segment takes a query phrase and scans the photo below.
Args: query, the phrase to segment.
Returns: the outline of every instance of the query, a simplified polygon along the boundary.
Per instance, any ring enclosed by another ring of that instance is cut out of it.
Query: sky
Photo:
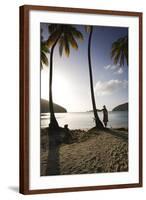
[[[94,26],[93,30],[93,34],[91,44],[91,60],[93,76],[93,81],[96,104],[97,108],[101,109],[105,104],[108,110],[112,110],[116,106],[123,103],[128,102],[128,67],[126,64],[121,67],[117,65],[114,65],[110,55],[112,43],[122,36],[128,35],[128,28],[116,27],[98,26]],[[68,58],[64,53],[60,58],[58,45],[55,47],[53,61],[53,101],[58,104],[66,108],[68,112],[84,112],[92,110],[91,95],[90,89],[88,59],[88,49],[87,51],[89,33],[86,33],[84,26],[80,25],[74,25],[78,30],[82,32],[83,36],[83,41],[78,41],[78,50],[70,48],[70,54]],[[49,99],[49,67],[44,66],[44,68],[41,72],[41,98],[45,99]],[[44,40],[49,37],[48,28],[49,24],[41,23],[42,35]],[[49,54],[48,57],[49,60]]]

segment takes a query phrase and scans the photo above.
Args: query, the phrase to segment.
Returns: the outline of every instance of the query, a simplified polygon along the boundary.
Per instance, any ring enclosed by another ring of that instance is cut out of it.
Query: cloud
[[[114,70],[118,68],[119,66],[119,64],[115,65],[112,65],[110,64],[104,67],[107,71],[109,69]]]
[[[99,81],[97,82],[95,86],[95,89],[94,89],[97,96],[103,96],[110,95],[118,90],[125,88],[129,87],[128,86],[128,81],[126,80],[110,80],[105,82]]]
[[[120,67],[118,66],[120,65],[111,65],[111,69],[110,67],[111,70],[115,70]]]
[[[123,72],[123,68],[120,67],[116,72],[115,70],[115,74],[122,74]]]
[[[107,70],[111,68],[111,65],[108,65],[103,67]]]
[[[121,68],[119,64],[115,65],[112,65],[110,64],[104,67],[105,70],[110,70],[114,71],[114,74],[122,74],[123,72],[123,68]]]

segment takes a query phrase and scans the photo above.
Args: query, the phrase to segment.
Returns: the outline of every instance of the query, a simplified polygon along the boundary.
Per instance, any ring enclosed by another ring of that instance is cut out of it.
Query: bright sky
[[[128,68],[126,65],[123,67],[115,66],[112,61],[110,56],[111,46],[114,41],[123,36],[128,35],[128,28],[114,27],[107,27],[95,26],[93,32],[91,52],[92,54],[92,65],[94,84],[94,88],[97,108],[100,109],[103,105],[107,106],[108,110],[112,110],[112,108],[118,105],[123,103],[128,102]],[[88,33],[86,33],[83,26],[76,25],[75,27],[82,32],[84,39],[83,41],[78,41],[78,50],[71,49],[69,58],[64,55],[63,54],[61,58],[59,54],[58,46],[55,47],[53,63],[53,68],[54,72],[53,77],[53,101],[58,104],[66,108],[68,112],[82,112],[87,111],[92,109],[89,80],[88,65],[87,49],[88,41]],[[41,98],[49,99],[49,67],[45,67],[41,72]],[[43,31],[43,38],[46,39],[49,35],[47,27],[49,25],[41,23],[41,28]]]

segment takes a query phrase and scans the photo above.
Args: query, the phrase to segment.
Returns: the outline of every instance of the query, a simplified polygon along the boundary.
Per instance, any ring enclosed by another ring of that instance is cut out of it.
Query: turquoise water
[[[64,127],[65,124],[68,124],[69,129],[89,129],[95,126],[94,121],[94,117],[92,112],[77,112],[75,113],[55,113],[55,115],[60,126]],[[115,112],[110,111],[109,114],[109,118],[108,127],[111,128],[119,128],[123,127],[128,128],[128,112],[126,111],[113,111]],[[41,128],[49,127],[48,126],[50,120],[49,113],[44,113],[46,114],[41,115]],[[101,120],[103,119],[103,116],[101,112],[98,114]]]

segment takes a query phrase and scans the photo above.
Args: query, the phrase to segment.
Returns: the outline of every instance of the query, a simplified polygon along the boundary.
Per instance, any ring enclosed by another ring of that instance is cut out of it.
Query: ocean
[[[68,128],[71,129],[82,129],[86,130],[91,128],[95,126],[94,121],[94,116],[92,112],[71,112],[69,113],[55,113],[56,118],[58,122],[61,127],[64,127],[65,124],[68,124]],[[109,111],[108,116],[109,120],[107,128],[128,128],[128,111]],[[44,113],[42,114],[41,115],[41,128],[47,128],[50,120],[50,114],[48,113]],[[102,112],[98,113],[98,114],[101,120],[103,119],[103,114]]]

